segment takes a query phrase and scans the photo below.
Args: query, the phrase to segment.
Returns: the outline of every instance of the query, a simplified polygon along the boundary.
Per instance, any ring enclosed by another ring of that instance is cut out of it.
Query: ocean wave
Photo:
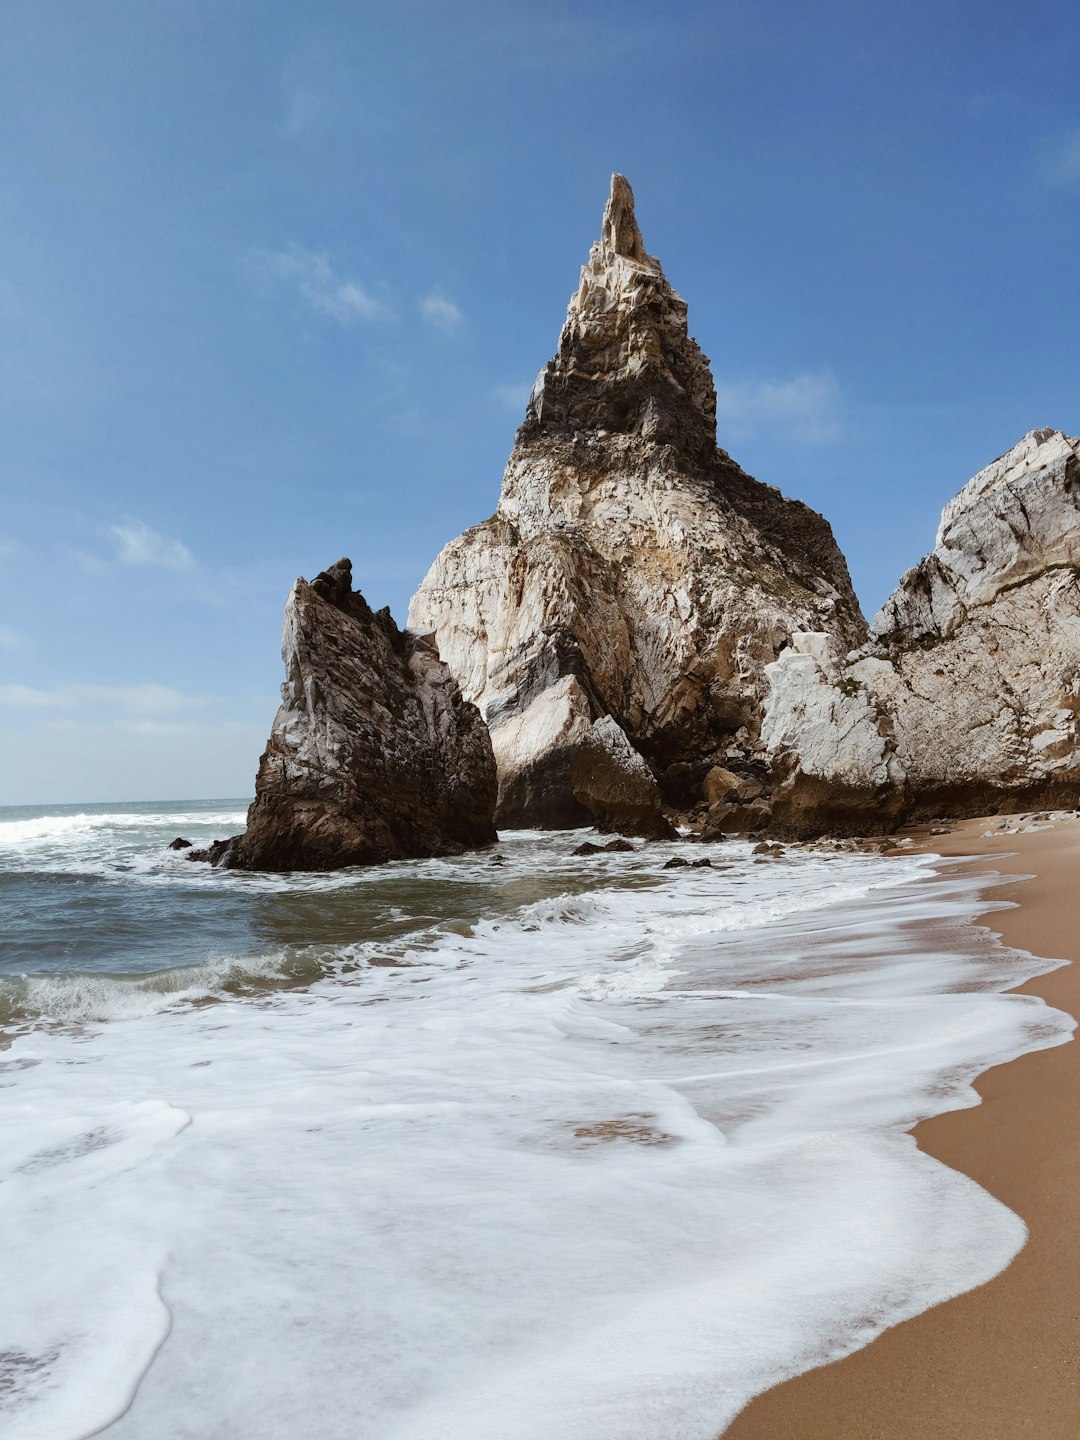
[[[111,831],[126,832],[174,828],[178,831],[185,827],[204,827],[213,828],[244,827],[247,811],[230,809],[210,812],[170,811],[147,813],[120,811],[103,813],[88,811],[70,815],[48,815],[16,820],[0,820],[0,847],[6,848],[75,840],[92,835],[98,837]]]
[[[301,951],[260,956],[223,957],[198,964],[149,973],[127,975],[80,973],[28,975],[0,978],[0,1025],[17,1026],[43,1021],[53,1024],[99,1023],[140,1018],[209,1001],[261,994],[287,987],[311,984],[327,971],[321,957]]]

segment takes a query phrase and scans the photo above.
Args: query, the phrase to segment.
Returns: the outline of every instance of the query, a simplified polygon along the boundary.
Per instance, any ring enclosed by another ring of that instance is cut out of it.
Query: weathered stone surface
[[[661,796],[655,778],[643,759],[633,748],[614,719],[609,714],[595,721],[575,749],[569,772],[573,796],[593,817],[598,829],[653,838],[675,838],[676,831],[661,812]]]
[[[825,827],[852,833],[872,823],[1075,801],[1080,788],[1077,718],[1080,707],[1080,441],[1045,428],[1030,432],[1009,452],[975,476],[944,509],[934,550],[909,572],[876,618],[870,642],[847,656],[828,635],[798,636],[767,673],[770,688],[762,734],[780,780],[772,801],[781,829],[812,832]]]
[[[445,855],[494,841],[495,767],[487,732],[477,709],[463,698],[430,638],[399,631],[388,611],[374,613],[352,586],[350,561],[343,559],[309,583],[298,579],[286,605],[282,644],[287,677],[266,751],[261,760],[246,833],[216,862],[230,867],[264,870],[324,870],[397,858]]]
[[[499,773],[499,821],[507,826],[587,824],[594,818],[573,761],[597,720],[609,716],[657,777],[666,803],[692,806],[709,769],[755,750],[766,672],[795,631],[826,631],[846,650],[867,635],[843,558],[824,519],[745,474],[715,443],[715,393],[707,361],[687,331],[687,308],[643,246],[628,183],[615,175],[601,231],[571,302],[556,354],[537,380],[507,468],[495,516],[445,547],[411,603],[410,628],[435,634],[441,655],[488,722]]]

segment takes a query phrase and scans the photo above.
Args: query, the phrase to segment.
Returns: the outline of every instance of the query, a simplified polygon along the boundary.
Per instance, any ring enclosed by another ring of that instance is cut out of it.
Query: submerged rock
[[[708,362],[687,330],[687,308],[643,245],[629,184],[615,175],[600,232],[571,301],[555,357],[542,370],[527,406],[494,515],[447,546],[424,580],[410,608],[410,627],[433,635],[467,698],[480,706],[490,728],[499,774],[500,824],[566,826],[593,823],[662,834],[645,770],[654,775],[661,799],[676,807],[696,804],[707,772],[754,751],[766,686],[765,671],[796,631],[825,630],[846,650],[865,638],[866,628],[828,523],[809,508],[750,478],[715,444],[716,397]],[[593,743],[611,741],[601,765]]]
[[[182,837],[177,837],[166,847],[172,851],[177,851],[192,848],[192,842]]]
[[[399,631],[388,611],[373,612],[352,586],[351,563],[345,558],[309,583],[297,579],[286,606],[281,646],[287,674],[282,699],[259,770],[246,832],[217,863],[254,870],[323,870],[402,858],[453,854],[494,841],[495,769],[490,742],[479,711],[463,697],[430,638]]]
[[[585,841],[570,853],[575,856],[590,856],[605,853],[633,853],[636,847],[627,840],[621,838],[617,838],[603,845],[598,845],[593,842]]]
[[[224,840],[215,840],[206,848],[188,848],[183,859],[194,862],[207,863],[229,869],[234,862],[237,845],[241,837],[237,835]]]
[[[1031,430],[1013,449],[975,476],[944,509],[934,550],[907,573],[874,622],[871,641],[847,656],[825,634],[795,636],[789,649],[768,670],[770,688],[762,734],[783,781],[772,801],[781,826],[793,831],[855,830],[880,821],[982,813],[1040,804],[1075,804],[1080,784],[1077,719],[1080,708],[1080,442],[1052,429]]]

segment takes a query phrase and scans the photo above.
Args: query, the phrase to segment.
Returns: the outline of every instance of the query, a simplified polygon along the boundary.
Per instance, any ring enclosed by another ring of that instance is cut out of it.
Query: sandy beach
[[[1030,1239],[1015,1261],[993,1281],[888,1331],[866,1348],[827,1367],[801,1375],[754,1400],[724,1433],[725,1440],[1017,1440],[1074,1440],[1080,1433],[1080,1047],[1071,1042],[987,1071],[977,1082],[981,1106],[932,1118],[914,1132],[923,1150],[970,1176],[1024,1218]],[[1068,820],[1017,833],[1000,833],[1001,817],[965,822],[952,833],[919,842],[945,856],[978,856],[981,869],[1034,878],[993,890],[993,898],[1014,901],[1019,908],[993,913],[985,920],[1010,945],[1053,959],[1080,960],[1080,821]],[[1080,1013],[1080,967],[1073,963],[1018,987],[1077,1017]]]

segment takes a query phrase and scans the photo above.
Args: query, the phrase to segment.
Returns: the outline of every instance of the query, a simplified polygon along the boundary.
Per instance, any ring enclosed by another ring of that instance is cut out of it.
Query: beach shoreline
[[[1067,1042],[989,1069],[974,1082],[983,1103],[923,1120],[913,1131],[921,1150],[972,1178],[1024,1219],[1029,1239],[1014,1261],[992,1281],[891,1328],[865,1348],[826,1366],[801,1374],[754,1399],[722,1433],[725,1440],[1062,1440],[1080,1435],[1080,1153],[1080,1046]],[[1080,820],[1065,818],[1016,832],[1016,817],[997,816],[962,822],[944,836],[912,831],[918,849],[965,861],[971,870],[1017,877],[988,893],[988,901],[1010,901],[1014,906],[979,918],[1006,944],[1050,961],[1071,961],[1015,987],[1075,1017],[1080,1015],[1080,901],[1077,891]]]

